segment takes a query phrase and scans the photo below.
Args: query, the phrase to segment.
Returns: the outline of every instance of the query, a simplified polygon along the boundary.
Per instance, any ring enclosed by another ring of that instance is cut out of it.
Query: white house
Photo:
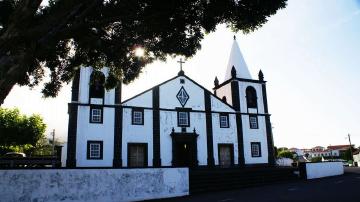
[[[273,141],[267,103],[266,90],[266,82],[260,70],[257,80],[252,78],[237,43],[234,38],[225,79],[221,84],[215,77],[213,93],[187,76],[182,70],[175,76],[125,101],[121,101],[121,83],[114,89],[108,91],[104,90],[103,84],[105,77],[109,74],[106,67],[101,72],[95,71],[90,67],[82,67],[74,79],[72,87],[72,100],[69,104],[69,117],[67,158],[66,163],[67,167],[125,167],[202,166],[221,166],[274,165]]]

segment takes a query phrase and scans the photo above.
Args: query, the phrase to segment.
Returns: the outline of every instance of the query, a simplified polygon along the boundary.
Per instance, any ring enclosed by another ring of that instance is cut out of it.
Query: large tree
[[[15,84],[33,86],[38,84],[48,71],[50,75],[50,81],[44,84],[43,92],[44,96],[56,96],[63,83],[70,82],[79,66],[93,66],[94,68],[109,67],[111,75],[105,83],[107,88],[113,88],[119,80],[127,84],[138,76],[144,66],[157,59],[164,60],[167,55],[182,55],[186,57],[193,56],[200,47],[200,42],[205,33],[214,31],[217,24],[225,23],[235,31],[249,32],[258,28],[267,21],[268,16],[275,14],[277,10],[286,6],[286,0],[151,0],[50,0],[47,6],[40,6],[43,0],[0,0],[0,105]],[[137,57],[133,51],[138,47],[145,48],[145,57]]]
[[[43,120],[39,115],[35,115],[27,116],[20,114],[19,109],[10,109],[0,108],[0,146],[17,146],[29,144],[35,147],[39,140],[43,138],[46,130],[46,125]]]

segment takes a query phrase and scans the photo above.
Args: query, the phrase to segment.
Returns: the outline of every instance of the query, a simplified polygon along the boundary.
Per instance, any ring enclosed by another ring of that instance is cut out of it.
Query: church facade
[[[211,92],[190,78],[181,70],[176,76],[133,97],[124,101],[121,100],[121,84],[114,89],[106,91],[102,85],[108,73],[106,67],[101,71],[95,71],[90,67],[81,68],[74,78],[72,89],[72,99],[69,105],[69,119],[66,167],[155,167],[182,166],[191,167],[206,166],[211,167],[216,166],[223,167],[259,165],[274,165],[273,141],[271,130],[270,115],[268,111],[266,93],[266,82],[260,70],[258,79],[252,79],[236,41],[234,40],[224,82],[220,83],[215,77],[213,92]],[[96,79],[91,78],[96,75]]]

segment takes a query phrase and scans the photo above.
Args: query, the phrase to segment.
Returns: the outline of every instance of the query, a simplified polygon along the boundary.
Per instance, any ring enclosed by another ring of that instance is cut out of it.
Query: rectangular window
[[[87,144],[87,159],[102,159],[103,157],[103,142],[101,141],[88,141]]]
[[[260,142],[251,142],[251,153],[252,157],[261,157],[261,151]]]
[[[178,126],[181,127],[188,127],[190,125],[189,122],[189,112],[179,111],[178,114]]]
[[[128,167],[146,167],[148,163],[147,162],[147,143],[128,143]]]
[[[258,129],[258,119],[256,115],[249,115],[249,121],[251,130],[252,129]]]
[[[229,118],[228,114],[220,114],[219,118],[220,120],[219,119],[220,123],[220,128],[229,128]]]
[[[103,111],[102,107],[98,106],[91,106],[90,109],[90,123],[102,123],[103,121]]]
[[[144,125],[144,110],[142,109],[133,109],[132,112],[132,124],[135,125]]]

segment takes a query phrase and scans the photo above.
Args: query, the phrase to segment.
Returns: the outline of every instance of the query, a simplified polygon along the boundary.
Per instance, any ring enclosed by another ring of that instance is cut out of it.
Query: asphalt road
[[[360,168],[345,168],[345,175],[311,180],[301,180],[294,182],[283,183],[242,189],[229,191],[208,193],[200,194],[179,198],[165,199],[156,201],[166,201],[177,202],[181,201],[198,202],[236,202],[234,201],[248,202],[301,202],[314,201],[319,202],[326,201],[324,202],[360,201],[359,192],[360,194]]]

